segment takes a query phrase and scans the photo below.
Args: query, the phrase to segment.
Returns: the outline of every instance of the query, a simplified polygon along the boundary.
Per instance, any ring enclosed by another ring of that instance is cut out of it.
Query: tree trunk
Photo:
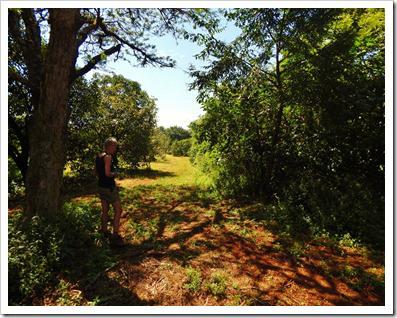
[[[275,154],[280,134],[281,125],[283,110],[285,105],[284,98],[283,93],[284,95],[281,76],[280,63],[280,53],[279,46],[280,45],[276,44],[276,77],[277,87],[278,105],[278,109],[274,121],[274,128],[272,137],[271,148],[271,153],[269,159],[267,163],[266,177],[265,178],[268,189],[268,195],[272,195],[273,189],[272,184],[273,172],[274,168]]]
[[[32,125],[29,130],[30,158],[27,176],[27,185],[26,189],[27,199],[26,212],[28,216],[39,215],[50,217],[60,210],[60,195],[65,157],[64,141],[66,127],[67,101],[69,92],[71,71],[73,66],[77,48],[77,33],[79,26],[79,9],[50,9],[50,16],[49,20],[51,28],[49,42],[40,84],[39,108],[34,110]]]

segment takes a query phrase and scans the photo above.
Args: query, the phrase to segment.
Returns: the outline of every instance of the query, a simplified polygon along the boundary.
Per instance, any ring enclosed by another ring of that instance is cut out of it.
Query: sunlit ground
[[[97,305],[323,305],[382,305],[384,301],[384,271],[382,255],[373,255],[364,248],[343,246],[325,238],[303,242],[278,233],[277,224],[256,220],[255,215],[267,212],[261,204],[255,203],[244,204],[233,200],[219,200],[205,186],[208,182],[207,178],[199,174],[190,163],[188,158],[168,156],[164,159],[152,164],[151,171],[142,171],[133,177],[119,180],[124,215],[121,231],[128,245],[112,250],[117,261],[113,267],[99,275],[81,294],[79,302],[83,303],[95,299]],[[99,208],[99,200],[93,195],[74,198],[95,205]],[[45,302],[52,303],[57,301],[52,295]]]

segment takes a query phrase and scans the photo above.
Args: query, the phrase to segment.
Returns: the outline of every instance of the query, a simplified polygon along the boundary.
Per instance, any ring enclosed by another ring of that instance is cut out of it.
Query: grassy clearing
[[[177,186],[185,185],[208,188],[210,185],[210,180],[204,175],[199,172],[190,162],[189,157],[176,157],[171,155],[167,155],[164,159],[160,159],[150,164],[150,169],[141,169],[135,172],[135,177],[133,174],[133,178],[126,178],[119,181],[119,183],[122,187],[129,188],[139,185],[144,185]]]
[[[262,216],[270,209],[258,203],[218,199],[209,189],[209,180],[204,176],[200,176],[187,158],[167,156],[165,160],[153,163],[150,170],[144,170],[131,177],[120,179],[122,204],[125,216],[122,220],[121,230],[127,244],[124,248],[112,248],[94,233],[93,223],[98,225],[100,210],[99,199],[93,194],[76,197],[72,206],[76,213],[76,223],[84,219],[80,232],[88,231],[95,247],[95,262],[90,262],[82,257],[78,267],[71,261],[68,275],[57,277],[51,288],[47,288],[42,296],[35,296],[34,304],[59,305],[380,305],[384,303],[384,276],[383,255],[376,255],[345,236],[338,241],[326,237],[308,239],[292,237],[280,231],[276,223]]]

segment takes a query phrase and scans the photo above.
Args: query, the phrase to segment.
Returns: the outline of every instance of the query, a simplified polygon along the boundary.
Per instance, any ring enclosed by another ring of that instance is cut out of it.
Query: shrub
[[[61,250],[62,238],[60,231],[49,224],[39,217],[33,217],[29,225],[23,222],[21,214],[17,214],[10,218],[9,229],[9,246],[8,250],[9,268],[9,298],[10,304],[27,301],[36,293],[42,291],[47,284],[51,281],[55,269],[59,267]]]
[[[184,285],[185,288],[193,292],[197,292],[200,288],[202,280],[200,271],[191,267],[188,267],[186,270],[186,274],[188,278],[188,282]]]
[[[208,291],[213,295],[219,297],[224,295],[226,290],[227,284],[227,278],[221,273],[213,273],[209,281],[206,285]]]
[[[284,225],[289,224],[296,231],[309,231],[313,234],[319,234],[325,230],[331,234],[376,245],[381,248],[384,243],[384,202],[382,198],[377,198],[366,185],[365,181],[356,176],[344,175],[346,176],[330,176],[318,178],[314,178],[310,176],[303,176],[297,181],[291,182],[289,186],[285,188],[282,194],[278,205],[282,214],[275,217],[279,218],[283,218]]]
[[[9,264],[9,303],[14,305],[23,304],[31,304],[33,298],[40,295],[46,287],[54,287],[58,285],[57,280],[58,274],[61,273],[71,280],[78,280],[80,284],[84,284],[106,268],[112,265],[114,261],[110,254],[110,250],[107,244],[101,244],[100,237],[96,230],[99,226],[99,211],[85,204],[66,203],[63,212],[51,219],[47,219],[37,216],[29,220],[24,219],[21,213],[15,213],[9,217],[9,246],[8,250]]]
[[[172,143],[170,149],[172,155],[177,156],[189,156],[189,152],[191,147],[191,139],[189,138],[190,139],[177,140]]]
[[[13,160],[9,158],[8,159],[8,195],[9,199],[13,199],[14,198],[23,196],[25,192],[25,189],[21,172],[20,171]]]

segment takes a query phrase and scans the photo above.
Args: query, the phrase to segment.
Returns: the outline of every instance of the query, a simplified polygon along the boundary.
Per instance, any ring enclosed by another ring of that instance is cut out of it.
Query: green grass
[[[152,184],[161,185],[189,185],[206,187],[210,186],[210,180],[204,175],[200,173],[198,169],[191,164],[189,157],[177,157],[170,155],[166,155],[165,159],[160,159],[150,164],[151,169],[169,173],[170,175],[160,178],[155,179]]]
[[[200,289],[202,280],[200,270],[198,270],[189,266],[190,267],[186,268],[186,273],[188,280],[184,287],[192,292],[196,292]]]
[[[83,299],[81,291],[75,290],[73,291],[72,287],[70,283],[62,279],[61,279],[56,287],[56,293],[55,291],[56,297],[55,302],[57,306],[76,306],[89,305],[93,306],[96,305],[97,300],[95,300],[86,304],[85,303],[84,299]]]
[[[158,219],[154,218],[141,223],[130,220],[128,221],[127,226],[131,233],[132,237],[134,237],[139,240],[143,239],[148,240],[154,240],[158,229]]]
[[[224,296],[226,291],[228,280],[224,273],[218,272],[214,272],[211,276],[209,280],[206,285],[207,290],[213,295],[217,297],[219,297]]]

